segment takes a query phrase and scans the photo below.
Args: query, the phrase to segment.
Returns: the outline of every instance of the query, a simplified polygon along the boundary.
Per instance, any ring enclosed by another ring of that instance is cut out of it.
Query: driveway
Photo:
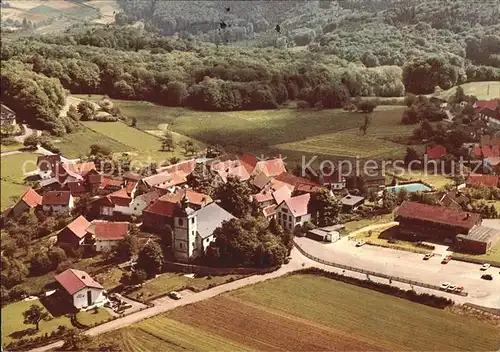
[[[27,124],[23,124],[24,128],[25,128],[25,132],[23,135],[15,136],[14,138],[17,142],[22,143],[24,143],[24,141],[26,138],[34,133],[34,130],[30,129]],[[40,131],[37,131],[37,135],[38,133]]]
[[[358,268],[400,277],[429,284],[436,285],[447,282],[464,287],[468,294],[464,301],[492,308],[500,308],[500,280],[487,281],[480,278],[484,272],[479,270],[481,265],[452,260],[446,265],[441,264],[441,256],[436,256],[427,261],[423,260],[423,255],[414,253],[367,245],[360,247],[355,247],[355,241],[342,240],[329,244],[325,244],[303,237],[295,240],[305,252],[321,259]],[[498,269],[493,267],[485,271],[497,277]],[[462,300],[456,295],[449,296],[457,302]]]

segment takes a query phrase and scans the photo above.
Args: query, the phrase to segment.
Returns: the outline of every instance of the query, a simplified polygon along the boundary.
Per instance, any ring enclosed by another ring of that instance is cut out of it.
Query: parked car
[[[491,265],[487,263],[485,263],[481,266],[480,270],[484,270],[482,271],[489,269]]]
[[[442,283],[440,287],[441,290],[445,290],[452,284],[448,283]]]
[[[181,299],[182,296],[180,295],[181,294],[175,291],[172,291],[168,293],[168,296],[173,299],[177,300]]]
[[[425,260],[429,260],[430,258],[434,256],[434,253],[427,253],[424,257],[423,259]]]
[[[451,260],[451,256],[446,256],[441,262],[441,264],[446,264]]]
[[[490,274],[484,274],[480,277],[485,280],[491,280],[489,281],[493,280],[493,276]]]
[[[366,242],[364,241],[359,241],[356,243],[356,247],[360,247],[366,244]]]
[[[457,287],[456,287],[454,291],[455,292],[459,293],[463,291],[465,289],[461,286]]]
[[[448,286],[446,290],[449,291],[454,292],[457,287],[456,285],[452,284]]]

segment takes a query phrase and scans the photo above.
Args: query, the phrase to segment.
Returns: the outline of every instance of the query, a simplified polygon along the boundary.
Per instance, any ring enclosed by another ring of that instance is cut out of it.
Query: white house
[[[129,205],[130,213],[135,216],[141,216],[143,212],[144,209],[149,205],[155,202],[158,198],[162,196],[162,192],[155,190],[152,191],[147,193],[143,194],[134,198]]]
[[[218,227],[224,222],[234,218],[234,217],[214,202],[196,211],[189,207],[189,202],[188,197],[184,196],[178,208],[174,217],[174,231],[172,231],[173,254],[176,260],[184,262],[188,262],[200,256],[204,255],[206,249],[214,239],[213,232]]]
[[[310,193],[306,193],[295,197],[289,198],[281,202],[276,210],[276,217],[278,224],[282,226],[286,230],[293,230],[297,226],[302,226],[306,222],[311,220],[311,214],[308,213],[308,206],[310,198]]]
[[[74,199],[70,191],[49,191],[44,194],[42,198],[42,207],[43,211],[49,212],[60,213],[70,213],[74,206]]]
[[[93,220],[87,228],[86,232],[91,235],[95,241],[95,248],[97,252],[108,251],[118,244],[119,242],[125,238],[128,233],[129,226],[129,222],[116,222],[97,220]]]
[[[59,284],[60,284],[75,308],[79,309],[94,306],[101,306],[106,302],[106,298],[104,295],[102,285],[97,282],[88,274],[86,272],[74,269],[68,269],[54,277]]]

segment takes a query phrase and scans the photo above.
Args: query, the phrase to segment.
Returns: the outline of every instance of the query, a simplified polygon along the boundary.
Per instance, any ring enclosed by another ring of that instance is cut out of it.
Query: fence
[[[260,274],[265,274],[276,270],[278,267],[266,268],[245,268],[241,267],[237,268],[223,268],[211,267],[189,264],[185,264],[174,262],[166,262],[164,265],[164,271],[169,271],[187,273],[193,273],[204,276],[205,275],[224,275],[235,274],[239,275]]]
[[[410,285],[422,287],[437,290],[441,290],[440,286],[432,285],[425,283],[394,276],[354,267],[349,266],[324,260],[320,258],[314,256],[310,254],[305,251],[294,241],[295,247],[305,256],[312,260],[320,263],[326,265],[342,269],[351,271],[382,278],[409,284]],[[451,292],[447,292],[465,296],[469,295],[465,291],[459,292]]]

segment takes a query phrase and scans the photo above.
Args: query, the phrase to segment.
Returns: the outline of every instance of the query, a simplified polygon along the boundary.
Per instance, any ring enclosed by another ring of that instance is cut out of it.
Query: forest
[[[289,101],[301,101],[302,107],[333,108],[343,107],[355,96],[399,97],[407,93],[430,94],[438,86],[444,90],[469,81],[500,80],[500,4],[490,0],[454,1],[443,0],[403,1],[384,0],[302,1],[167,2],[150,0],[119,0],[123,11],[116,14],[116,24],[105,25],[82,23],[60,33],[11,37],[3,36],[0,56],[2,61],[2,100],[14,109],[19,108],[31,123],[59,135],[72,131],[76,122],[58,115],[64,100],[65,89],[75,94],[106,94],[112,98],[149,101],[169,106],[181,106],[210,111],[274,109]],[[241,36],[232,32],[245,27],[246,34]],[[145,26],[136,26],[136,21],[141,21]]]

